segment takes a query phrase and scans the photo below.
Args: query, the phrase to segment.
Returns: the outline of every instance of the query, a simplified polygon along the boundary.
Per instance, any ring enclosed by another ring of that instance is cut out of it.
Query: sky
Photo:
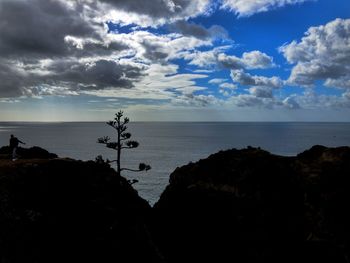
[[[102,121],[110,119],[121,108],[132,120],[140,121],[350,121],[350,0],[16,0],[0,0],[0,121]]]

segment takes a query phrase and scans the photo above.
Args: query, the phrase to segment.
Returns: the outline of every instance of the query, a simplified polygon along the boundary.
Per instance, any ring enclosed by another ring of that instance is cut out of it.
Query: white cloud
[[[231,47],[226,46],[221,47],[217,47],[211,50],[207,51],[196,51],[185,54],[184,57],[186,60],[190,60],[189,64],[198,66],[203,67],[210,67],[215,65],[221,68],[236,69],[245,69],[243,68],[252,69],[264,69],[274,67],[273,58],[262,52],[257,50],[249,52],[243,52],[242,57],[238,57],[233,55],[228,55],[222,52],[230,48]]]
[[[223,83],[219,85],[220,88],[227,89],[237,89],[237,85],[236,85],[232,83]]]
[[[178,96],[172,100],[172,104],[177,105],[187,106],[204,107],[210,106],[217,105],[221,103],[215,96],[211,95],[205,95],[183,94],[185,95]]]
[[[264,98],[273,98],[273,92],[272,88],[268,87],[253,87],[249,88],[249,93],[255,96],[255,97]]]
[[[236,85],[232,83],[221,83],[219,86],[219,92],[224,95],[224,96],[229,97],[235,94],[235,90],[237,89],[237,85]]]
[[[288,108],[293,109],[300,109],[298,108],[318,110],[323,109],[350,109],[350,97],[348,92],[345,92],[342,96],[319,94],[312,90],[307,90],[302,94],[294,94],[289,96],[283,100],[283,104]]]
[[[230,97],[228,101],[225,103],[228,105],[232,105],[238,107],[242,107],[261,108],[265,108],[270,109],[283,106],[281,102],[277,101],[272,98],[257,97],[257,96],[249,94],[238,94],[240,95]]]
[[[235,56],[229,56],[223,53],[217,55],[217,63],[220,67],[232,69],[241,69],[245,67],[244,63],[241,58],[239,58]]]
[[[210,0],[198,0],[194,1],[182,0],[153,0],[151,4],[149,1],[129,0],[100,0],[98,1],[103,4],[98,6],[105,15],[103,19],[106,21],[112,21],[119,24],[128,25],[134,24],[143,27],[155,27],[180,20],[187,20],[196,16],[209,13],[211,10],[210,6],[211,2]],[[85,0],[83,1],[89,2],[89,0]]]
[[[207,68],[213,66],[217,64],[217,54],[219,50],[219,48],[214,48],[214,49],[207,51],[200,51],[188,52],[183,54],[183,58],[186,60],[190,60],[189,64],[201,67]]]
[[[242,70],[231,70],[231,77],[233,81],[245,86],[257,86],[275,88],[281,88],[283,85],[283,81],[278,77],[270,77],[270,78],[262,76],[253,76],[248,73],[247,73]]]
[[[228,80],[227,79],[219,78],[215,78],[213,79],[212,79],[207,83],[212,84],[219,84],[224,82]]]
[[[273,62],[273,58],[270,56],[269,56],[266,54],[259,51],[253,51],[251,52],[247,52],[243,53],[242,57],[242,61],[247,68],[250,69],[264,69],[268,68],[273,67],[275,66]]]
[[[311,0],[223,0],[223,2],[222,7],[230,10],[234,12],[240,16],[250,16],[257,13],[264,12],[287,5],[302,3],[308,1],[313,1]]]
[[[197,69],[192,71],[195,73],[206,73],[207,74],[215,72],[213,71],[215,70],[203,69]]]
[[[291,109],[300,109],[300,106],[295,97],[295,95],[294,97],[293,95],[288,97],[283,100],[283,105],[288,108]]]
[[[324,80],[326,86],[344,88],[350,88],[350,19],[337,19],[324,25],[317,27],[311,27],[306,33],[300,42],[294,41],[281,47],[280,50],[290,64],[296,64],[293,68],[290,76],[288,82],[295,85],[310,86],[314,84],[316,80]]]
[[[182,57],[188,52],[202,46],[211,46],[212,44],[211,40],[203,39],[199,39],[194,37],[184,36],[180,34],[165,34],[161,35],[142,30],[137,30],[130,33],[116,34],[112,35],[114,42],[121,43],[133,50],[133,54],[136,59],[140,59],[148,63],[160,61],[166,61],[177,58]]]
[[[195,79],[207,78],[207,75],[203,74],[178,74],[178,66],[173,64],[161,65],[163,64],[155,64],[148,65],[144,75],[140,81],[134,83],[134,87],[131,89],[105,89],[97,91],[83,91],[87,94],[102,97],[115,97],[122,98],[145,99],[168,100],[172,100],[179,96],[187,96],[197,91],[201,91],[207,89],[204,87],[197,87]]]

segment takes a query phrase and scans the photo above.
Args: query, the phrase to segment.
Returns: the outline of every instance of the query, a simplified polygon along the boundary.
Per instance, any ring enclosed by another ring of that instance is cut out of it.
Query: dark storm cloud
[[[47,68],[54,74],[49,74],[46,76],[37,77],[37,82],[44,83],[51,85],[56,85],[58,86],[62,83],[72,83],[72,90],[79,90],[83,89],[96,90],[112,87],[117,88],[123,87],[124,88],[130,88],[133,86],[132,82],[138,79],[142,74],[142,69],[131,65],[123,65],[111,60],[98,60],[98,61],[85,64],[67,61],[57,61]]]
[[[85,36],[94,36],[94,29],[79,16],[78,10],[70,9],[59,1],[27,0],[2,0],[0,3],[0,55],[8,58],[16,57],[29,56],[46,57],[61,56],[67,52],[67,49],[64,40],[65,36],[70,35],[82,37]]]
[[[98,59],[99,55],[108,57],[115,52],[119,52],[128,48],[125,44],[111,41],[107,42],[101,38],[99,30],[104,31],[103,24],[97,24],[87,17],[80,2],[75,2],[71,7],[66,2],[57,0],[0,0],[0,97],[16,97],[26,95],[40,95],[40,87],[67,87],[66,92],[83,89],[103,89],[108,87],[121,88],[131,88],[134,81],[139,79],[143,75],[141,67],[125,64],[106,59]]]
[[[207,37],[226,33],[220,26],[214,26],[208,29],[197,25],[184,22],[178,24],[183,34],[176,39],[172,45],[170,55],[168,43],[164,42],[172,37],[160,37],[155,34],[140,30],[140,34],[149,35],[149,39],[139,40],[137,34],[130,36],[126,34],[125,38],[119,38],[115,35],[108,35],[108,27],[103,23],[113,19],[107,12],[123,10],[131,14],[139,14],[134,17],[161,24],[187,19],[205,12],[210,1],[206,0],[191,1],[187,0],[154,0],[151,5],[149,1],[129,0],[101,0],[95,1],[81,0],[0,0],[0,98],[23,96],[57,95],[62,92],[78,94],[81,90],[100,90],[110,88],[131,88],[143,77],[146,71],[145,65],[149,65],[153,63],[162,63],[177,52],[181,51],[185,44],[183,39],[188,35],[188,39],[193,41],[191,48],[201,44],[203,37],[207,42]]]
[[[0,97],[17,97],[23,95],[23,93],[21,89],[25,83],[24,82],[23,78],[23,74],[22,74],[4,63],[0,63]]]
[[[0,3],[0,56],[10,58],[47,58],[67,56],[78,56],[107,55],[114,51],[125,49],[127,47],[119,43],[112,43],[103,46],[101,37],[96,32],[95,26],[103,28],[103,24],[96,24],[83,18],[82,11],[83,7],[77,3],[74,8],[70,8],[66,5],[59,1],[33,0],[2,0]],[[95,42],[85,42],[82,49],[71,46],[67,40],[68,36],[85,39],[83,38],[95,39]]]
[[[141,43],[144,49],[145,49],[144,56],[147,59],[149,59],[153,61],[157,61],[164,62],[167,57],[168,57],[169,53],[165,50],[162,49],[162,45],[155,43],[150,42],[152,41],[145,40],[141,42]]]
[[[125,50],[129,48],[128,46],[122,43],[115,42],[107,43],[99,42],[83,41],[83,43],[81,43],[81,47],[79,46],[70,39],[72,38],[67,37],[65,38],[69,52],[67,55],[81,58],[84,57],[104,56],[108,56],[117,51],[121,51]]]
[[[116,88],[133,88],[133,82],[138,80],[143,74],[143,69],[135,66],[118,64],[116,61],[101,60],[88,64],[83,64],[75,62],[57,60],[51,65],[47,67],[48,73],[44,74],[34,74],[16,70],[15,68],[0,64],[0,77],[1,81],[0,88],[0,97],[17,97],[25,95],[50,95],[40,91],[40,86],[49,87],[69,87],[66,91],[99,90],[111,87]]]
[[[67,70],[58,75],[58,79],[63,79],[70,82],[74,83],[78,83],[79,89],[91,89],[95,90],[102,89],[110,87],[117,87],[130,88],[134,85],[132,83],[136,80],[142,75],[141,68],[136,67],[129,65],[123,65],[119,64],[114,61],[100,60],[95,62],[90,65],[73,65]]]

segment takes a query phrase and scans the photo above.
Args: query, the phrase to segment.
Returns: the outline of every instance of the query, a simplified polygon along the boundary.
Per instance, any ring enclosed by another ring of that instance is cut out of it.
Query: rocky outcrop
[[[137,193],[130,185],[128,181],[117,174],[109,165],[65,159],[19,159],[14,162],[10,160],[0,160],[0,261],[12,263],[53,262],[160,262],[160,256],[151,239],[145,221],[151,209],[147,202],[140,198]]]
[[[17,154],[21,159],[50,159],[57,158],[57,155],[49,152],[46,150],[36,146],[30,148],[26,148],[18,147]],[[12,158],[12,154],[11,150],[9,146],[4,146],[0,148],[0,159],[8,159]]]
[[[294,157],[277,156],[258,148],[222,151],[197,162],[176,169],[170,176],[170,183],[153,209],[140,197],[127,180],[120,176],[106,163],[85,162],[59,158],[46,152],[41,159],[37,152],[12,162],[5,153],[0,160],[0,261],[12,263],[23,262],[169,262],[235,262],[239,263],[256,262],[275,262],[292,263],[298,262],[337,263],[350,262],[350,147],[330,148],[317,146]]]
[[[154,207],[152,226],[155,239],[169,262],[313,262],[349,262],[350,248],[350,147],[332,148],[316,146],[311,149],[294,157],[285,157],[274,155],[260,149],[252,148],[237,150],[222,151],[196,163],[191,163],[175,170],[170,177],[170,183]]]

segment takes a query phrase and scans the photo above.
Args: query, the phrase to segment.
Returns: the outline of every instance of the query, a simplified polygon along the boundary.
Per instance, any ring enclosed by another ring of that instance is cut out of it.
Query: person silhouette
[[[19,143],[26,145],[25,144],[25,143],[21,141],[16,137],[15,137],[12,133],[10,137],[10,142],[9,144],[10,150],[12,153],[12,159],[14,162],[17,158],[17,151]]]

